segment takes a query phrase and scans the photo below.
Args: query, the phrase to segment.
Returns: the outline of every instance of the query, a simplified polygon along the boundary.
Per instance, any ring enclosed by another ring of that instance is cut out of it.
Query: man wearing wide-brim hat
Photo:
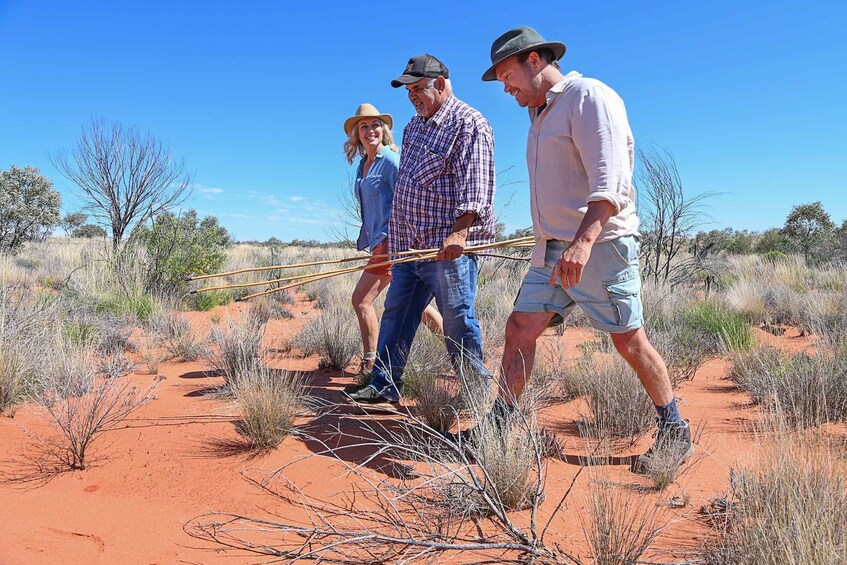
[[[521,107],[528,107],[530,119],[527,153],[535,245],[530,266],[507,324],[501,377],[502,393],[492,414],[498,418],[508,414],[531,372],[537,339],[548,325],[560,323],[576,305],[581,307],[595,329],[609,333],[616,348],[636,372],[657,409],[659,426],[655,445],[632,465],[636,472],[646,472],[659,453],[668,453],[682,462],[694,452],[688,422],[680,418],[665,363],[644,332],[640,291],[638,221],[632,176],[634,143],[623,101],[614,90],[598,80],[586,78],[574,71],[563,75],[557,62],[567,51],[562,42],[545,40],[536,30],[522,26],[508,31],[495,40],[491,49],[491,65],[482,76],[484,81],[499,80]]]

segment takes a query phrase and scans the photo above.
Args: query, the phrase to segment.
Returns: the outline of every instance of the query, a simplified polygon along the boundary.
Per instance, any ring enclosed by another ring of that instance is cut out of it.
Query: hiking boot
[[[385,397],[380,394],[371,386],[364,386],[350,392],[344,391],[343,395],[349,399],[359,404],[397,408],[399,405],[399,400],[395,400]]]
[[[371,381],[373,377],[373,372],[369,372],[367,373],[360,373],[356,378],[356,382],[348,385],[344,387],[343,392],[347,394],[358,391],[367,386]]]
[[[654,433],[655,441],[652,447],[642,455],[638,456],[631,466],[632,472],[639,474],[647,474],[651,468],[668,466],[672,464],[678,466],[683,464],[694,452],[694,446],[692,441],[691,432],[688,420],[682,420],[675,423],[659,424],[658,430]]]

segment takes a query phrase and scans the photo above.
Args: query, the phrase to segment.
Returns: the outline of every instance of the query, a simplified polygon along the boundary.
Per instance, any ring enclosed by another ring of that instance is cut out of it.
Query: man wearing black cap
[[[688,422],[680,418],[664,360],[649,342],[643,327],[639,265],[638,218],[636,214],[634,187],[632,183],[634,144],[623,101],[611,88],[597,80],[585,78],[577,72],[561,73],[558,62],[567,49],[562,42],[548,42],[533,28],[523,27],[508,31],[492,43],[491,66],[482,77],[484,81],[499,80],[520,106],[529,108],[530,124],[527,152],[535,245],[530,269],[524,281],[507,324],[500,395],[492,415],[500,420],[511,411],[514,400],[520,395],[533,366],[536,340],[548,325],[560,323],[576,305],[580,306],[595,328],[609,333],[617,350],[634,369],[657,408],[659,426],[655,445],[632,465],[635,472],[646,472],[661,451],[677,458],[680,464],[694,451]]]
[[[477,257],[464,253],[466,247],[494,242],[494,186],[493,134],[489,124],[481,114],[453,95],[447,67],[435,57],[425,54],[410,58],[402,74],[390,83],[395,89],[404,86],[416,113],[404,130],[400,163],[389,224],[389,253],[396,253],[414,249],[439,249],[438,259],[397,264],[392,266],[392,281],[387,294],[379,333],[377,359],[370,385],[344,392],[350,399],[363,404],[395,403],[399,401],[403,371],[423,310],[434,296],[444,321],[445,343],[456,370],[469,367],[487,379],[488,373],[483,364],[482,339],[474,308],[478,270]]]

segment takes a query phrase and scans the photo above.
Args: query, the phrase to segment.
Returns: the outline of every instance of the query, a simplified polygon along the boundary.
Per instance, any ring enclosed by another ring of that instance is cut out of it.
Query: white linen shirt
[[[614,90],[597,80],[584,77],[573,70],[547,92],[547,106],[539,113],[535,107],[529,109],[531,122],[527,146],[527,161],[530,181],[531,211],[536,242],[532,256],[532,266],[543,267],[547,239],[572,242],[584,217],[589,202],[606,200],[615,206],[615,213],[604,226],[596,242],[600,243],[637,233],[639,224],[635,204],[635,193],[632,181],[634,162],[634,140],[628,122],[624,103]]]

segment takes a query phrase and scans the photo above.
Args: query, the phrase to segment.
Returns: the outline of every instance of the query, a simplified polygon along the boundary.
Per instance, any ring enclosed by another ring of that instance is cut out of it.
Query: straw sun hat
[[[393,119],[391,115],[387,114],[380,114],[378,110],[373,105],[368,103],[363,103],[357,109],[355,115],[345,120],[344,125],[344,131],[350,136],[352,129],[359,119],[376,117],[381,119],[389,128],[393,128]]]

